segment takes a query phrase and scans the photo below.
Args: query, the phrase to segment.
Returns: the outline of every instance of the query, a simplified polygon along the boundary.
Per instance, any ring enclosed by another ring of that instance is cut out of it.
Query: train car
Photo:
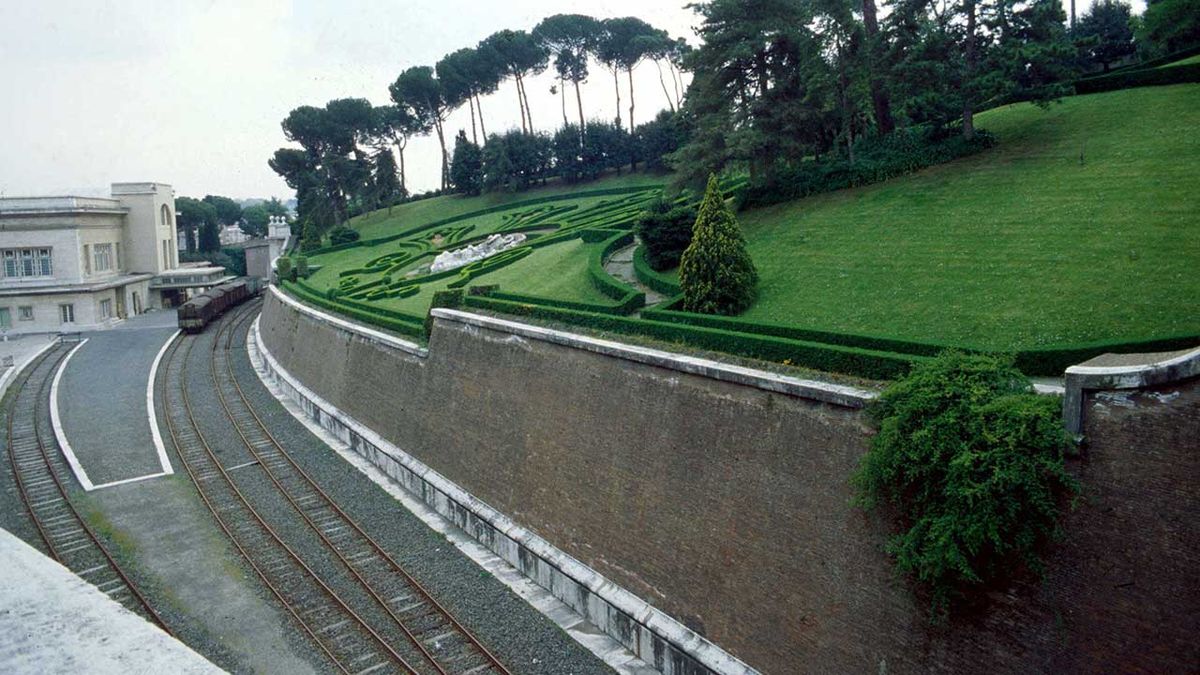
[[[254,278],[240,278],[212,288],[194,297],[183,304],[178,310],[178,324],[181,330],[190,333],[199,333],[211,322],[219,317],[226,311],[259,294],[262,288],[261,280]]]

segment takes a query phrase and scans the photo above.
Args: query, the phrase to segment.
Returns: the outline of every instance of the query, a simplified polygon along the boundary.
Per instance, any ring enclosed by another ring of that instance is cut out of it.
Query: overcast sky
[[[409,65],[432,65],[449,51],[472,45],[498,29],[530,29],[543,17],[557,13],[585,13],[600,17],[635,15],[695,44],[694,15],[683,0],[335,0],[119,0],[0,0],[0,195],[103,194],[110,182],[157,181],[172,184],[180,195],[222,194],[238,198],[292,195],[290,190],[265,164],[276,148],[286,145],[279,123],[293,107],[344,97],[364,97],[376,104],[388,103],[387,86]],[[438,153],[435,139],[418,139],[406,154],[410,190],[437,187]],[[543,131],[561,124],[560,100],[548,92],[555,78],[548,73],[526,84],[535,126]],[[616,114],[611,74],[595,68],[583,92],[586,116],[610,119]],[[490,133],[520,125],[515,89],[510,83],[482,101]],[[652,62],[635,71],[638,122],[647,120],[667,105]],[[465,107],[447,125],[448,135],[471,124]],[[622,80],[622,108],[628,107],[627,84]],[[1091,0],[1078,0],[1079,12]]]

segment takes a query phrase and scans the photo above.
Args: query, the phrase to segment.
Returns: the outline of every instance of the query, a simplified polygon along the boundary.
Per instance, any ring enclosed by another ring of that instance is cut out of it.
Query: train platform
[[[57,334],[34,334],[8,336],[0,342],[0,398],[4,395],[9,385],[24,366],[39,354],[57,341]]]
[[[149,407],[152,370],[161,351],[177,330],[175,311],[157,311],[134,317],[109,330],[84,333],[79,347],[68,357],[51,391],[51,407],[56,433],[79,482],[88,491],[168,475],[174,472],[157,431],[150,422]]]
[[[59,564],[46,557],[6,530],[0,529],[0,586],[0,662],[6,672],[21,673],[47,672],[127,673],[218,673],[222,671],[198,654],[157,627],[129,611]]]

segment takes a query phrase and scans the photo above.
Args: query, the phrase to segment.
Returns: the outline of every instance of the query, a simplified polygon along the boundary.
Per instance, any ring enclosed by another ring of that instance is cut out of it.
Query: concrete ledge
[[[879,394],[866,389],[792,377],[752,368],[721,363],[712,360],[590,337],[547,328],[452,309],[436,308],[431,311],[434,318],[542,341],[672,370],[850,408],[861,408]]]
[[[303,314],[322,322],[336,327],[360,338],[405,352],[420,357],[428,357],[428,350],[413,342],[405,340],[389,334],[336,316],[309,306],[287,295],[277,286],[273,284],[268,287],[273,296],[293,309]]]
[[[1069,367],[1065,372],[1064,418],[1068,432],[1077,435],[1081,433],[1083,425],[1084,390],[1105,390],[1136,389],[1160,385],[1200,376],[1200,347],[1179,352],[1147,355],[1144,363],[1138,363],[1138,355],[1123,355],[1118,359],[1103,355],[1082,364]],[[1120,364],[1104,365],[1111,361],[1125,361]]]
[[[262,358],[265,375],[313,420],[454,524],[646,662],[667,675],[702,673],[749,675],[757,671],[714,644],[507,517],[328,402],[283,369],[255,329],[255,345]],[[460,316],[486,323],[499,320],[456,312],[442,319],[455,320]],[[516,327],[540,332],[534,327],[512,324]],[[571,338],[590,339],[558,333]]]

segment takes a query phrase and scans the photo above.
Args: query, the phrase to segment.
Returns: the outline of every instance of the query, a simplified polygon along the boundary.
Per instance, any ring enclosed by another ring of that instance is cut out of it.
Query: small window
[[[60,313],[61,323],[75,323],[75,316],[73,304],[60,304]]]
[[[100,320],[108,319],[112,317],[112,299],[104,299],[100,301]]]
[[[12,325],[11,312],[10,308],[6,307],[0,307],[0,330],[5,330],[10,329]]]
[[[97,244],[93,247],[94,255],[94,268],[96,272],[112,271],[113,267],[113,245],[110,243],[103,244]]]
[[[18,309],[18,319],[21,321],[30,321],[34,320],[34,308],[31,306],[20,306]]]

